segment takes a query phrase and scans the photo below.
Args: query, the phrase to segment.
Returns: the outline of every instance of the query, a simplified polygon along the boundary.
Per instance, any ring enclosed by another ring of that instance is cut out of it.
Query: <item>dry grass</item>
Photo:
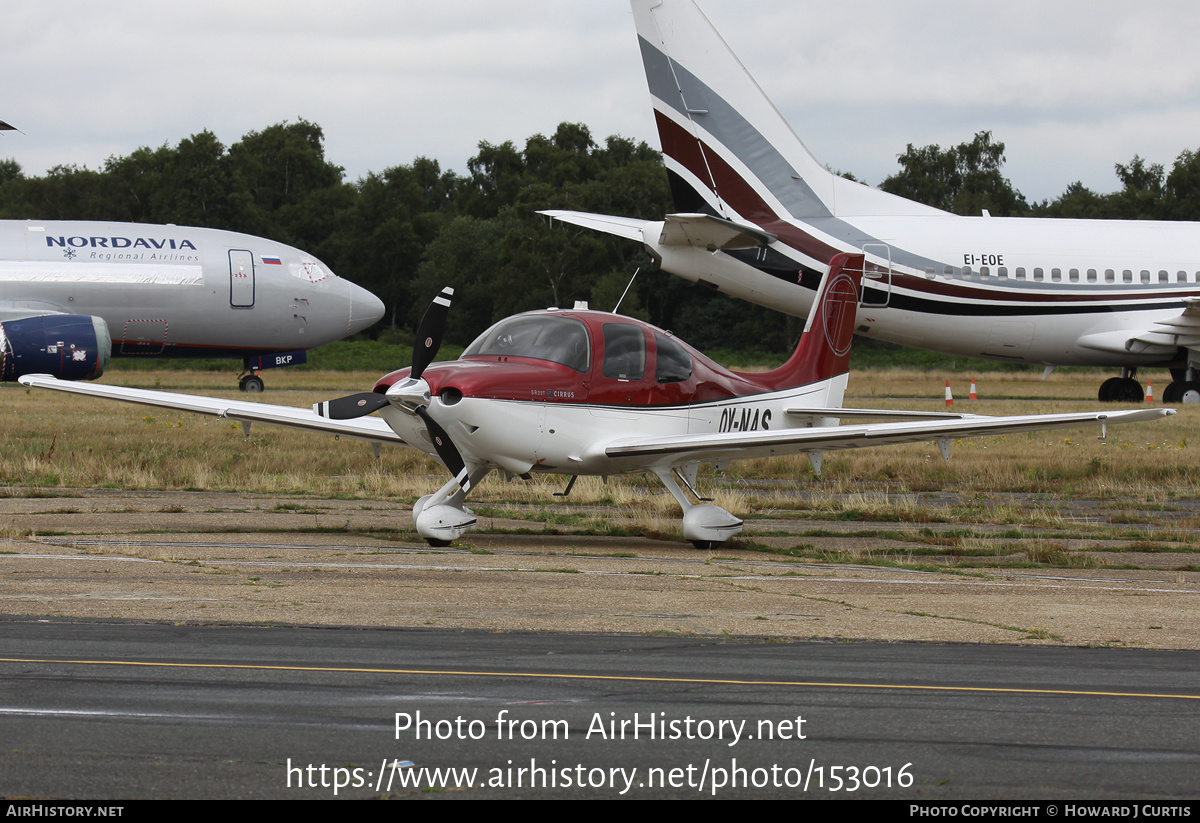
[[[237,423],[87,398],[58,396],[7,384],[0,389],[0,410],[11,423],[0,436],[0,484],[33,488],[84,487],[128,489],[189,489],[414,499],[439,485],[445,471],[435,462],[408,449],[386,448],[377,462],[366,444],[256,424],[245,441]],[[1198,496],[1196,443],[1200,443],[1200,408],[1183,408],[1175,417],[1154,423],[1110,428],[1108,441],[1100,442],[1094,428],[954,442],[947,465],[933,443],[826,453],[822,478],[815,477],[805,456],[736,462],[726,474],[741,481],[737,499],[716,502],[739,513],[788,505],[883,512],[916,519],[926,507],[915,494],[951,488],[969,496],[1006,492],[1057,494],[1068,492],[1102,500],[1137,500],[1157,503]],[[846,404],[940,409],[943,377],[901,371],[853,374]],[[597,478],[579,478],[569,503],[617,506],[673,519],[678,509],[670,496],[659,492],[657,480],[625,477],[605,484]],[[272,373],[265,402],[305,407],[332,394],[370,387],[375,374]],[[1059,397],[1085,397],[1095,392],[1096,377],[1074,374],[1042,383],[1036,376],[1002,373],[976,375],[980,391],[1028,396],[1043,392]],[[179,372],[118,373],[113,379],[142,386],[238,397],[229,375]],[[471,499],[555,502],[564,480],[554,476],[510,484],[493,475]],[[1048,413],[1098,408],[1091,399],[961,401],[955,408],[989,414]],[[925,399],[889,400],[922,385]],[[885,499],[865,492],[887,492]],[[796,503],[799,491],[809,502]]]

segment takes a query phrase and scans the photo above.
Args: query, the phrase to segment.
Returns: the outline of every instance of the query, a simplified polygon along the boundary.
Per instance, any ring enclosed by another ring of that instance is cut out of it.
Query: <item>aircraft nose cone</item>
[[[385,307],[382,301],[372,293],[354,284],[348,284],[350,288],[349,334],[353,334],[372,326],[384,316]]]

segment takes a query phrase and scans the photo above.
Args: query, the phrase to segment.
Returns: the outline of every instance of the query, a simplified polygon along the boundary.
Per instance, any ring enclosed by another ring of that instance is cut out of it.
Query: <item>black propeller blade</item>
[[[454,291],[452,287],[445,287],[433,300],[422,318],[417,331],[417,341],[414,347],[410,376],[396,386],[405,389],[397,393],[397,405],[410,410],[420,417],[439,457],[450,471],[464,494],[472,488],[469,473],[461,455],[444,428],[433,419],[427,409],[429,387],[421,379],[421,375],[435,357],[441,344]],[[313,405],[314,411],[320,416],[338,420],[353,419],[367,415],[392,403],[387,395],[369,392],[355,394]]]
[[[416,413],[423,419],[438,456],[454,476],[464,494],[470,491],[471,485],[469,473],[459,452],[447,433],[429,414],[424,406],[417,406]]]
[[[444,287],[439,295],[433,299],[422,318],[417,330],[410,376],[414,379],[419,379],[427,366],[433,361],[441,344],[454,291],[452,287]]]
[[[336,420],[344,420],[353,419],[364,416],[388,405],[390,401],[385,395],[369,392],[355,394],[332,400],[314,404],[314,411],[320,416]]]
[[[410,377],[417,381],[425,369],[433,360],[441,344],[453,295],[453,288],[444,287],[427,309],[417,329],[417,341],[414,347]],[[320,416],[338,420],[353,419],[367,415],[388,405],[390,401],[384,394],[370,393],[360,393],[313,405],[314,411]],[[443,439],[449,440],[443,431]]]

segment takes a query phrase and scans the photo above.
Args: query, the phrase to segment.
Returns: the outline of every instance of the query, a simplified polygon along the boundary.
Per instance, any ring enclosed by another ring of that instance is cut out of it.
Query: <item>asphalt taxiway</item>
[[[127,621],[9,618],[0,623],[0,794],[60,798],[325,798],[340,797],[863,797],[909,799],[1037,798],[1148,799],[1194,798],[1200,790],[1200,652],[953,644],[786,641],[768,639],[293,626],[187,625]],[[433,792],[429,769],[476,770],[441,773]]]

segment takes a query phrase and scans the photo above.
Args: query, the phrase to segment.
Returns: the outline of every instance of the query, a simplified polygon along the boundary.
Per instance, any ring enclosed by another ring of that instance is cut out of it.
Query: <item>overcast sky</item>
[[[327,159],[346,168],[348,180],[426,155],[461,173],[479,141],[518,143],[563,121],[585,122],[597,140],[614,133],[657,145],[630,12],[626,0],[420,0],[351,0],[338,4],[308,0],[191,0],[187,2],[44,0],[6,5],[0,36],[0,63],[4,78],[0,117],[24,132],[0,134],[0,157],[13,157],[33,176],[61,163],[99,168],[107,158],[211,129],[226,146],[247,133],[287,119],[307,118],[324,128]],[[1118,188],[1112,165],[1139,155],[1168,167],[1182,150],[1200,148],[1200,57],[1190,46],[1200,31],[1200,4],[1104,2],[798,2],[794,0],[700,0],[700,5],[819,160],[875,185],[897,169],[895,157],[909,144],[953,146],[988,128],[1007,148],[1006,175],[1031,200],[1056,197],[1075,179],[1102,193]]]

